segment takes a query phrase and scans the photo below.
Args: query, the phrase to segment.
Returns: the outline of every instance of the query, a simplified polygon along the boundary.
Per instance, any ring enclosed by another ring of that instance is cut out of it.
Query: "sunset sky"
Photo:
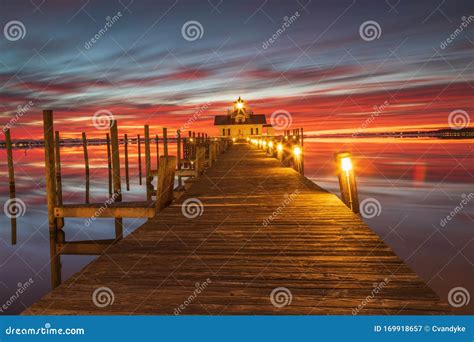
[[[119,121],[120,129],[130,132],[139,131],[146,122],[156,131],[163,126],[173,129],[181,128],[197,112],[198,119],[190,125],[192,130],[214,132],[213,116],[224,112],[241,95],[256,112],[269,115],[278,109],[290,112],[294,128],[303,126],[308,133],[352,132],[360,128],[372,114],[375,106],[387,105],[364,131],[379,131],[446,128],[451,111],[462,110],[469,114],[472,127],[474,120],[474,53],[474,1],[351,1],[270,0],[236,1],[223,0],[199,1],[162,1],[124,0],[117,1],[1,0],[0,68],[0,123],[2,127],[13,119],[12,134],[13,138],[39,138],[42,134],[41,109],[54,109],[57,127],[67,136],[76,137],[84,130],[98,136],[104,135],[93,127],[92,116],[99,110],[109,110]],[[24,27],[21,38],[9,36],[6,29],[11,20],[21,22]],[[375,22],[380,28],[374,39],[360,32],[360,26],[369,21]],[[190,21],[198,22],[198,36],[189,37],[182,29]],[[16,109],[31,102],[31,108],[19,116]],[[106,32],[99,33],[106,25],[108,16],[112,21]],[[285,27],[285,16],[291,22]]]

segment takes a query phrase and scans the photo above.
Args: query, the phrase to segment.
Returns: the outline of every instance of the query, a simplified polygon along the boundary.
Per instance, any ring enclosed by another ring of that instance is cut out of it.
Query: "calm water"
[[[306,175],[331,192],[338,193],[338,186],[333,163],[333,152],[340,150],[348,150],[354,153],[360,199],[372,198],[380,202],[380,216],[364,219],[376,233],[444,299],[451,288],[461,286],[474,293],[474,250],[473,245],[474,229],[474,200],[470,202],[443,227],[440,222],[463,200],[463,196],[474,191],[474,142],[430,139],[326,139],[307,139],[305,146],[305,163]],[[0,314],[17,314],[50,290],[49,242],[44,189],[43,149],[33,149],[28,151],[18,150],[14,152],[17,195],[26,205],[25,215],[18,218],[18,243],[13,247],[10,242],[10,219],[2,214],[0,218],[0,307],[31,278],[34,282]],[[64,202],[71,203],[84,201],[84,177],[83,152],[81,147],[62,148]],[[91,173],[91,201],[102,202],[108,197],[106,150],[104,146],[89,146]],[[91,227],[85,227],[83,219],[67,219],[65,229],[67,240],[110,239],[114,236],[113,219],[97,219]],[[129,145],[131,192],[124,192],[124,200],[144,200],[146,188],[138,186],[138,174],[136,145]],[[94,258],[86,256],[62,256],[63,281],[79,270]],[[8,201],[8,179],[5,150],[0,150],[1,177],[0,188],[0,204]],[[130,219],[124,221],[126,235],[142,224],[144,220]],[[473,303],[472,299],[468,309],[472,311]],[[156,162],[153,155],[152,166]],[[171,146],[170,155],[175,149]]]

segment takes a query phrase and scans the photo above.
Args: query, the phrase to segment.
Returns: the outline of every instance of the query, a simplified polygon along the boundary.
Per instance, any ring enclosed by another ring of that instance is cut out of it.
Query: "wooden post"
[[[177,160],[176,156],[161,156],[160,159],[160,163],[158,171],[157,186],[156,202],[156,206],[157,212],[161,211],[167,206],[172,203],[173,198],[174,182],[175,172]]]
[[[167,128],[163,128],[163,142],[164,156],[167,157],[168,157],[168,145],[167,132]]]
[[[138,162],[139,180],[139,185],[142,185],[142,170],[141,153],[141,141],[139,133],[137,136],[138,152]]]
[[[160,157],[159,152],[159,137],[157,133],[155,137],[156,141],[155,139],[156,145],[156,168],[158,171],[159,165],[159,161]]]
[[[299,134],[300,134],[299,138],[302,152],[301,165],[301,174],[304,175],[304,132],[302,127]]]
[[[342,201],[355,213],[359,213],[359,202],[355,176],[352,164],[351,153],[347,152],[341,152],[335,154],[335,160],[337,169]]]
[[[55,164],[56,180],[57,202],[57,206],[62,208],[63,204],[62,183],[61,167],[60,146],[60,138],[59,131],[55,131]],[[58,228],[63,228],[64,226],[64,218],[57,218]]]
[[[197,145],[196,148],[195,168],[195,177],[197,177],[204,171],[205,157],[205,147],[203,146]]]
[[[118,125],[116,120],[111,120],[110,125],[110,132],[112,149],[113,181],[113,194],[115,202],[121,202],[122,200],[121,184],[120,169],[120,156],[118,134]],[[115,236],[117,240],[122,239],[123,235],[123,222],[122,218],[115,218]]]
[[[110,134],[108,133],[106,133],[107,150],[108,168],[108,187],[109,197],[113,196],[112,195],[112,168],[111,153]]]
[[[53,114],[52,110],[43,110],[44,141],[45,161],[45,171],[46,189],[47,201],[50,243],[51,279],[51,283],[53,288],[57,287],[61,282],[61,271],[60,256],[57,251],[56,247],[57,243],[58,227],[54,212],[57,201],[56,194],[55,168],[54,147],[54,133]]]
[[[4,133],[5,135],[5,141],[7,152],[8,165],[9,183],[9,192],[10,196],[11,206],[16,206],[16,192],[14,172],[14,164],[13,157],[12,144],[10,132],[10,129],[6,129]],[[17,223],[16,216],[15,212],[11,212],[11,244],[16,246],[17,240]]]
[[[146,180],[145,185],[146,183],[146,188],[147,200],[151,202],[152,196],[151,190],[152,188],[152,182],[153,178],[151,176],[151,155],[150,144],[149,125],[145,125],[144,128],[145,142],[144,140],[145,148],[145,167]]]
[[[128,135],[126,134],[124,134],[124,145],[125,163],[125,170],[126,186],[126,190],[129,191],[130,191],[130,185],[129,170],[129,166],[128,143]]]
[[[86,181],[85,188],[86,193],[85,194],[85,202],[88,203],[90,202],[90,176],[89,161],[87,144],[87,140],[86,133],[82,131],[82,138],[84,155],[85,169],[85,177]]]
[[[180,170],[181,170],[181,149],[182,145],[181,136],[181,131],[179,130],[177,130],[177,169]],[[180,175],[178,178],[178,189],[181,189],[182,185],[182,178]]]

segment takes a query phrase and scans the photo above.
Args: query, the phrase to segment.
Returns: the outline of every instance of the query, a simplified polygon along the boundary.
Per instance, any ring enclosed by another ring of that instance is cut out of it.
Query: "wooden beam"
[[[118,124],[116,120],[111,120],[110,125],[110,130],[112,153],[113,177],[113,194],[115,202],[121,202],[122,200],[121,182],[120,169],[120,156],[118,134]],[[123,235],[123,222],[121,218],[115,218],[115,236],[117,240],[122,239]]]
[[[145,179],[147,200],[151,200],[152,192],[151,194],[152,180],[153,180],[150,174],[151,168],[151,157],[150,140],[149,125],[145,125],[144,128],[145,142],[144,140],[145,148]]]
[[[107,153],[108,165],[108,187],[109,197],[113,196],[112,195],[112,166],[111,155],[111,151],[110,134],[106,132]]]
[[[87,218],[91,219],[94,218],[151,218],[155,216],[155,202],[128,202],[126,203],[115,203],[107,205],[103,203],[97,203],[66,205],[60,207],[56,207],[54,210],[55,217],[64,217]]]
[[[138,163],[139,181],[139,185],[142,185],[142,168],[141,151],[141,142],[140,135],[137,135],[138,153]]]
[[[126,190],[129,191],[130,191],[130,186],[129,167],[129,163],[128,144],[128,135],[126,134],[124,134],[124,145],[125,163],[125,170],[126,186]]]
[[[174,181],[177,159],[175,156],[161,156],[160,159],[160,166],[158,170],[157,188],[156,201],[156,210],[160,211],[172,203],[173,199]]]
[[[43,110],[44,149],[45,153],[45,173],[48,220],[49,226],[50,248],[51,283],[53,289],[61,284],[61,270],[60,257],[56,250],[57,236],[57,220],[54,214],[54,209],[57,202],[57,198],[55,174],[54,141],[54,133],[53,114],[52,110]]]
[[[116,242],[116,240],[92,240],[90,241],[76,241],[70,242],[58,243],[56,247],[58,253],[66,255],[98,255],[102,254]]]
[[[59,131],[55,131],[55,154],[56,180],[57,202],[56,206],[62,206],[63,202],[62,185],[61,164],[60,147],[60,138]],[[57,220],[58,226],[58,228],[63,228],[64,226],[64,218],[63,220],[62,218]]]
[[[359,213],[359,203],[358,194],[354,170],[352,166],[351,153],[347,152],[341,152],[335,154],[335,161],[338,172],[338,177],[340,188],[342,201],[355,213]],[[347,158],[350,162],[351,168],[348,170],[343,170],[342,164],[342,160]]]
[[[164,156],[167,157],[168,157],[168,141],[167,132],[167,128],[163,128],[163,140]]]

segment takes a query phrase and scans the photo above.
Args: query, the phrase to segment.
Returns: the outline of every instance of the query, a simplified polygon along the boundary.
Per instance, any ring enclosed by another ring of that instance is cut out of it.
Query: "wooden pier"
[[[24,314],[56,315],[61,314],[290,314],[439,314],[449,313],[449,308],[359,217],[335,195],[327,192],[310,181],[280,158],[274,158],[264,150],[250,143],[237,143],[223,154],[215,153],[206,164],[208,168],[201,175],[204,165],[195,165],[194,177],[181,197],[162,210],[156,211],[146,223],[121,240],[104,246],[102,255],[26,310]],[[96,305],[95,292],[106,287],[110,298],[107,305]],[[189,175],[179,164],[176,176]],[[285,305],[281,305],[281,298],[273,296],[283,290]],[[160,180],[166,167],[154,172]],[[160,164],[169,161],[168,157],[162,157]],[[198,148],[197,155],[204,153]]]

